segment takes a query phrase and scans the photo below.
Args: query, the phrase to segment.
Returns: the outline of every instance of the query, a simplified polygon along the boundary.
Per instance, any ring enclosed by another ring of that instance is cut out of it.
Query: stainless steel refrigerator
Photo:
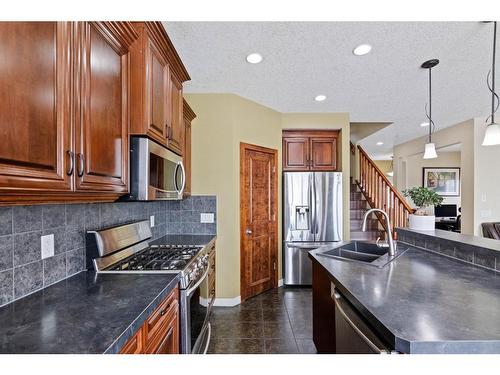
[[[329,242],[342,241],[342,173],[338,172],[283,172],[283,179],[284,198],[283,205],[283,233],[284,273],[284,285],[312,285],[312,265],[307,252]]]

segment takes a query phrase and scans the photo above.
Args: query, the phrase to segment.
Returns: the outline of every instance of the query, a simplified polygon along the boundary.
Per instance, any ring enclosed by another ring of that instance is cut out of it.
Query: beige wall
[[[321,114],[307,113],[287,113],[282,115],[282,129],[334,129],[341,130],[341,136],[340,140],[341,148],[339,155],[341,169],[343,173],[343,230],[344,240],[348,240],[350,236],[350,220],[349,191],[350,187],[349,183],[350,171],[350,148],[349,113],[325,113]]]
[[[500,221],[500,170],[499,166],[500,158],[500,146],[482,146],[482,143],[486,127],[484,118],[474,119],[474,143],[475,147],[474,154],[475,167],[474,182],[474,205],[475,209],[474,216],[474,228],[477,235],[481,234],[481,222]]]
[[[348,114],[328,114],[324,115],[306,114],[283,114],[233,94],[185,94],[186,99],[197,115],[192,127],[192,194],[197,195],[209,194],[217,196],[217,231],[218,235],[217,278],[217,298],[235,298],[240,296],[240,292],[239,191],[239,142],[250,143],[279,150],[278,172],[281,177],[281,149],[282,128],[294,128],[341,129],[343,134],[348,134],[349,121]],[[348,192],[348,174],[344,174],[344,207],[348,230],[349,219]],[[281,278],[281,178],[279,182],[279,278]],[[349,157],[342,157],[341,163],[343,170],[349,171]],[[341,140],[343,150],[349,150],[349,135]]]
[[[433,133],[433,140],[436,144],[438,155],[438,159],[433,162],[426,159],[425,164],[422,159],[424,146],[427,141],[426,136],[395,146],[394,150],[394,184],[400,191],[411,186],[421,185],[422,169],[423,164],[427,166],[434,162],[437,166],[440,162],[446,158],[446,153],[439,153],[439,148],[460,143],[461,147],[460,157],[461,179],[462,232],[468,234],[476,234],[474,221],[475,211],[475,195],[474,182],[475,178],[474,147],[474,120],[471,119]],[[417,160],[422,160],[422,163],[416,164]],[[406,174],[403,169],[406,163]]]
[[[192,194],[197,195],[209,194],[217,196],[217,224],[218,242],[216,290],[218,298],[233,298],[240,296],[239,209],[239,142],[251,143],[279,150],[279,170],[281,170],[281,129],[280,116],[278,112],[231,94],[186,94],[186,99],[197,115],[192,126]],[[279,240],[279,259],[281,262],[281,240]]]

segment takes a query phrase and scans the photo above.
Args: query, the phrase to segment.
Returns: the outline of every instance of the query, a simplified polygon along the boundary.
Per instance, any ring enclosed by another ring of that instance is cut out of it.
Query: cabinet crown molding
[[[174,46],[167,34],[165,29],[162,23],[158,21],[150,21],[146,22],[137,22],[133,24],[139,26],[145,26],[151,38],[154,39],[164,55],[165,55],[172,70],[180,81],[183,82],[191,80],[191,79]]]
[[[185,99],[183,99],[183,113],[185,118],[190,122],[195,118],[196,118],[196,115]]]

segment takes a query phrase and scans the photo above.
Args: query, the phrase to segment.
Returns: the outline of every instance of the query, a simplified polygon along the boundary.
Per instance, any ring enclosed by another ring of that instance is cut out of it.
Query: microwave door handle
[[[181,188],[179,192],[179,195],[182,195],[185,189],[186,181],[186,173],[185,168],[182,162],[182,161],[177,165],[180,165],[182,173],[182,184]]]
[[[177,193],[180,194],[180,191],[177,182],[177,175],[180,164],[178,161],[174,170],[174,187]]]

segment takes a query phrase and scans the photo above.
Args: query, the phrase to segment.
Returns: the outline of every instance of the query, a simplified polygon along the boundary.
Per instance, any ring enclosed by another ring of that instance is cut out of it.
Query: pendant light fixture
[[[493,51],[493,55],[492,68],[488,73],[487,80],[487,84],[488,88],[492,95],[491,102],[491,113],[486,122],[488,123],[487,126],[484,139],[482,144],[483,146],[498,145],[500,144],[500,124],[495,122],[495,113],[498,108],[499,104],[499,98],[495,90],[495,65],[496,43],[496,33],[497,23],[498,22],[494,21]],[[490,82],[490,75],[491,77],[491,85]]]
[[[436,152],[435,145],[432,141],[432,134],[435,128],[435,125],[432,119],[432,79],[431,72],[432,68],[439,64],[439,59],[432,59],[424,62],[421,67],[425,69],[428,69],[429,73],[429,111],[427,114],[427,104],[425,107],[426,116],[429,121],[429,130],[428,141],[425,145],[425,147],[423,159],[430,159],[437,158],[437,154]]]

